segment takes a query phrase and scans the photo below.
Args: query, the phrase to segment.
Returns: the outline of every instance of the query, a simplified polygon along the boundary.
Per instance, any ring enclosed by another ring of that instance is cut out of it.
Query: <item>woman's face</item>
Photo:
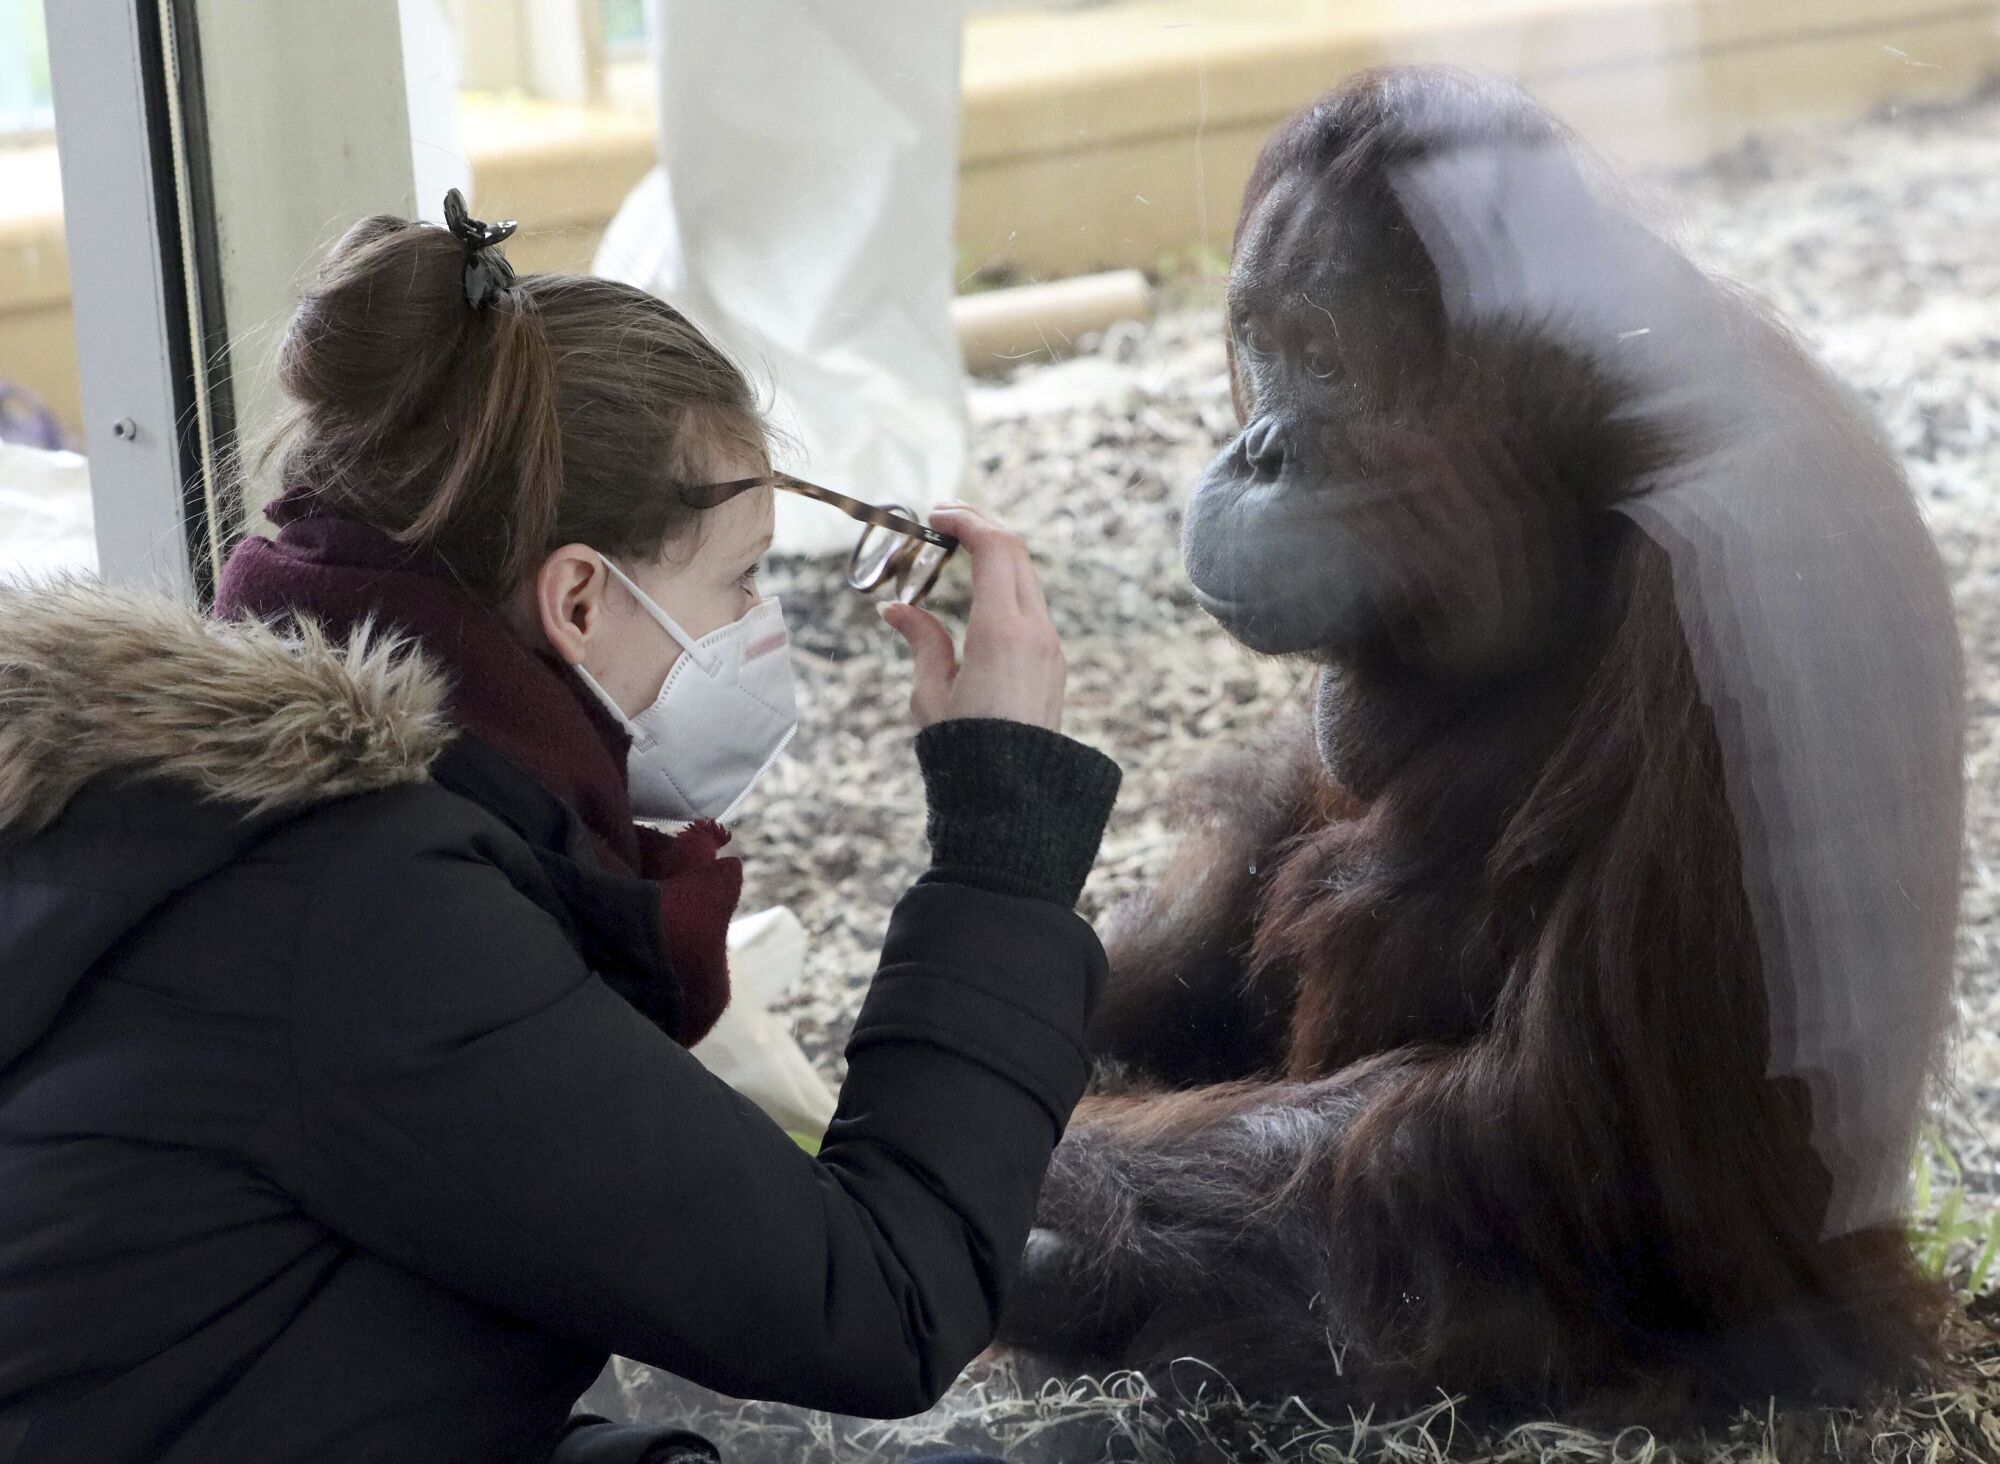
[[[569,664],[584,666],[628,715],[635,715],[655,701],[668,672],[683,652],[680,644],[604,568],[594,549],[570,544],[553,552],[532,584],[535,618],[550,647]],[[668,544],[654,562],[619,560],[619,566],[692,639],[699,640],[740,618],[761,599],[755,573],[773,538],[774,490],[768,486],[749,490],[702,514],[688,536]],[[765,464],[741,453],[717,453],[700,481],[718,482],[765,473]]]

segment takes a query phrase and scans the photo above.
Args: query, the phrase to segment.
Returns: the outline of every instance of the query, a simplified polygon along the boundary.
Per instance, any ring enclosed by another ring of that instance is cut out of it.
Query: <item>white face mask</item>
[[[580,677],[627,729],[632,739],[627,765],[631,807],[640,817],[663,820],[728,819],[756,781],[775,762],[793,736],[798,723],[788,637],[779,600],[766,597],[738,619],[696,642],[617,565],[605,559],[606,568],[684,649],[668,673],[654,702],[635,717],[628,716],[582,665],[575,667]]]

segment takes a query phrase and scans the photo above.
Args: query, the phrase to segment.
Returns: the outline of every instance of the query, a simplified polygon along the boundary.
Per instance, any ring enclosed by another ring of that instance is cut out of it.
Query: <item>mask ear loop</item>
[[[648,614],[667,631],[706,674],[714,676],[719,664],[701,651],[697,643],[659,606],[638,585],[634,580],[607,557],[600,554],[600,560],[610,575],[622,584]]]

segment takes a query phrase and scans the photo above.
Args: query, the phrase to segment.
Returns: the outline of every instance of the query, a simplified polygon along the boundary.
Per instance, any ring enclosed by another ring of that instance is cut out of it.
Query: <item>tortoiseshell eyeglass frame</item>
[[[686,495],[692,507],[709,508],[752,488],[768,486],[801,495],[835,507],[865,526],[850,559],[845,581],[857,591],[872,592],[893,579],[898,601],[919,605],[934,588],[944,567],[959,547],[959,540],[917,521],[911,511],[899,505],[874,505],[788,474],[776,473],[705,485]],[[880,529],[895,536],[887,553],[867,553],[874,530]]]

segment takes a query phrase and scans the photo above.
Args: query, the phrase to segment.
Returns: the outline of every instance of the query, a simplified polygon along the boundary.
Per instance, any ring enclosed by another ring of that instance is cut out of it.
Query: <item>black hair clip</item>
[[[515,271],[496,247],[516,232],[518,225],[514,220],[488,223],[474,219],[469,215],[462,192],[455,188],[445,195],[444,212],[447,229],[466,247],[467,255],[464,277],[465,292],[468,304],[475,309],[483,307],[515,284]]]

